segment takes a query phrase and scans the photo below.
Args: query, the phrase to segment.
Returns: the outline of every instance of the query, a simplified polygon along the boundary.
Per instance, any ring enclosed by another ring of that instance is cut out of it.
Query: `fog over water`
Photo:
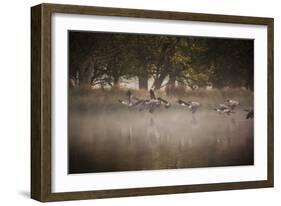
[[[193,115],[186,107],[181,106],[176,103],[177,97],[166,97],[172,104],[170,109],[161,108],[150,114],[147,110],[141,112],[134,108],[130,108],[118,103],[118,99],[124,98],[124,92],[110,93],[104,92],[91,92],[86,94],[70,92],[69,99],[68,124],[69,154],[69,173],[101,172],[142,170],[165,169],[223,166],[252,165],[254,160],[253,146],[254,142],[253,135],[253,119],[247,119],[244,109],[253,106],[252,97],[239,92],[234,96],[241,101],[241,105],[235,109],[235,113],[231,115],[220,114],[212,109],[217,105],[225,100],[219,96],[202,97],[198,96],[192,98],[202,103],[202,107]]]

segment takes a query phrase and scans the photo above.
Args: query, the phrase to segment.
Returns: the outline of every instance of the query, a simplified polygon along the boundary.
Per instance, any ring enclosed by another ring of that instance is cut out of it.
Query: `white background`
[[[81,191],[93,190],[147,187],[173,185],[184,185],[209,183],[230,182],[257,180],[263,180],[267,178],[267,114],[267,110],[257,108],[266,108],[267,102],[267,27],[261,26],[232,24],[192,22],[174,21],[147,19],[140,19],[113,17],[85,16],[80,15],[58,14],[54,14],[52,20],[52,86],[53,97],[52,107],[52,192],[58,192]],[[103,173],[91,173],[75,175],[68,175],[67,166],[67,67],[67,34],[68,30],[93,31],[104,31],[125,32],[166,34],[198,36],[207,36],[241,38],[255,39],[254,53],[255,77],[255,102],[254,100],[255,113],[254,130],[259,132],[255,132],[254,151],[254,166],[199,168],[192,168],[177,170],[140,171]]]
[[[36,201],[29,199],[30,169],[30,6],[41,3],[40,1],[31,0],[27,2],[21,1],[2,1],[0,11],[1,18],[0,47],[0,76],[1,104],[0,108],[1,124],[1,142],[0,153],[1,168],[0,172],[1,196],[0,201],[1,205],[40,205]],[[281,195],[281,168],[280,164],[281,158],[281,144],[280,139],[281,131],[277,124],[280,123],[280,109],[281,98],[279,89],[281,85],[280,70],[281,49],[280,45],[281,29],[281,19],[280,6],[276,0],[266,0],[261,1],[243,0],[166,0],[121,0],[117,1],[111,0],[105,1],[99,0],[84,0],[76,1],[72,0],[66,1],[60,0],[55,3],[66,3],[105,6],[152,9],[178,11],[214,13],[240,15],[267,16],[275,18],[275,121],[275,188],[266,189],[244,190],[215,192],[139,197],[107,199],[105,200],[95,200],[49,203],[46,205],[120,205],[124,206],[129,205],[143,205],[147,204],[156,205],[217,205],[215,206],[224,205],[280,205]]]

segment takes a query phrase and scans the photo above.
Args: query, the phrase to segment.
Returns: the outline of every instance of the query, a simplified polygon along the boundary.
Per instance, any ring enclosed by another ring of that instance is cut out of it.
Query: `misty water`
[[[219,114],[212,109],[220,100],[214,99],[207,104],[203,104],[201,108],[193,115],[188,109],[176,104],[175,99],[171,99],[172,106],[168,109],[162,108],[157,110],[152,114],[147,111],[140,112],[135,108],[129,108],[118,103],[118,99],[123,95],[115,95],[113,96],[100,94],[70,95],[69,100],[68,126],[69,154],[69,173],[105,172],[120,171],[167,169],[224,166],[252,165],[254,160],[253,147],[253,119],[246,119],[246,112],[242,110],[252,105],[248,101],[244,101],[244,104],[235,109],[235,113],[231,115]]]

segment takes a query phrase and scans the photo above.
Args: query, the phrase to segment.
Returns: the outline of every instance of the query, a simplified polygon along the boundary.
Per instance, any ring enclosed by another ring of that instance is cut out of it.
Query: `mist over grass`
[[[242,110],[253,107],[253,92],[239,88],[235,89],[212,90],[198,89],[194,91],[182,92],[167,96],[164,92],[159,91],[155,94],[167,100],[173,105],[168,109],[163,108],[155,110],[152,114],[147,111],[139,112],[137,108],[129,108],[119,103],[119,99],[126,99],[126,90],[75,90],[69,90],[68,121],[69,161],[69,173],[101,172],[142,170],[165,169],[223,166],[252,165],[254,160],[253,147],[253,119],[246,119],[246,112]],[[239,100],[241,105],[237,107],[232,115],[221,115],[212,110],[220,103],[224,103],[227,98]],[[203,106],[193,115],[188,109],[177,104],[178,99],[197,101]],[[139,98],[149,98],[148,92],[143,90],[137,90],[131,92]]]

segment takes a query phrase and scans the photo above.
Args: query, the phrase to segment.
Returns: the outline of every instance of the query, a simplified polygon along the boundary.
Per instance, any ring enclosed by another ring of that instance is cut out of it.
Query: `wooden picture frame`
[[[273,187],[274,177],[274,161],[273,157],[274,151],[273,139],[274,131],[274,104],[273,71],[273,47],[274,21],[272,18],[250,17],[207,14],[177,12],[111,8],[69,5],[47,4],[41,4],[31,8],[31,197],[41,202],[88,199],[116,197],[181,193],[212,191],[242,189]],[[153,187],[101,190],[90,191],[66,192],[56,193],[52,192],[51,147],[51,120],[52,122],[51,103],[52,98],[51,89],[52,85],[51,80],[51,16],[55,13],[60,13],[84,15],[112,16],[117,17],[129,17],[154,19],[177,20],[199,22],[214,22],[239,24],[262,25],[267,26],[267,55],[268,95],[267,100],[268,104],[267,113],[268,120],[267,140],[268,144],[267,149],[267,179],[259,181],[249,181],[206,184],[182,185],[176,185]]]

